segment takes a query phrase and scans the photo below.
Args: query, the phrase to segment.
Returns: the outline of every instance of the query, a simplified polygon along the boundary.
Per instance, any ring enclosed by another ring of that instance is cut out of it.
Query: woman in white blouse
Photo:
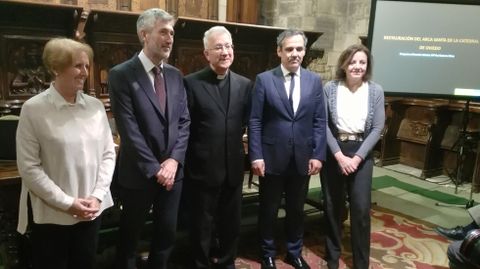
[[[336,79],[327,83],[324,88],[328,111],[327,139],[328,149],[326,164],[322,171],[321,178],[323,198],[323,205],[326,222],[326,258],[328,269],[338,269],[341,252],[341,242],[342,224],[345,207],[345,199],[348,199],[350,211],[351,248],[353,255],[353,268],[360,269],[365,269],[369,268],[370,240],[370,211],[373,164],[372,150],[379,139],[384,126],[385,119],[384,96],[382,87],[370,80],[372,67],[371,55],[368,49],[363,45],[355,44],[343,51],[338,60],[336,75]]]
[[[103,210],[113,205],[110,188],[115,162],[115,153],[113,140],[103,104],[97,99],[81,93],[89,71],[89,65],[93,57],[93,51],[88,45],[66,38],[55,38],[45,44],[43,55],[44,64],[55,78],[48,89],[25,102],[22,108],[17,133],[17,163],[22,182],[22,190],[20,199],[18,231],[25,234],[28,224],[31,229],[32,249],[32,260],[34,268],[47,268],[51,269],[64,268],[93,268],[95,254],[97,247],[97,234],[100,227],[100,215]],[[34,221],[29,224],[28,213],[29,208]]]

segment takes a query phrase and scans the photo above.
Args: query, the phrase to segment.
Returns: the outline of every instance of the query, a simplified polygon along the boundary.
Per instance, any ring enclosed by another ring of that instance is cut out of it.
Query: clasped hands
[[[95,197],[91,196],[87,198],[75,198],[73,203],[69,208],[67,211],[70,214],[75,218],[80,219],[78,220],[86,221],[93,220],[100,209],[100,204],[101,202]]]
[[[340,168],[342,174],[345,175],[349,175],[357,171],[358,167],[362,161],[362,159],[357,155],[352,156],[354,157],[350,157],[346,156],[340,151],[334,154]]]
[[[170,191],[173,187],[175,179],[176,172],[178,167],[178,163],[175,159],[169,158],[160,164],[160,169],[157,173],[156,175],[157,183],[165,187],[167,191]]]

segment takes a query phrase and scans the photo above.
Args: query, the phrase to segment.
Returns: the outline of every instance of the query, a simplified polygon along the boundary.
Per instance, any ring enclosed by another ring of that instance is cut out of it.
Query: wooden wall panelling
[[[132,11],[132,0],[117,0],[117,10],[122,11]]]
[[[377,165],[382,166],[391,165],[399,163],[400,159],[400,142],[397,138],[397,134],[400,126],[401,121],[404,115],[405,110],[397,104],[402,99],[398,98],[386,97],[385,100],[385,107],[386,119],[384,128],[383,133],[377,145],[375,150],[377,153],[378,161]]]
[[[442,172],[442,163],[440,147],[440,143],[447,125],[447,115],[446,110],[447,100],[436,100],[404,99],[398,103],[405,108],[405,116],[401,121],[397,135],[397,137],[400,141],[400,163],[417,168],[421,170],[421,178],[425,178],[440,175]]]
[[[72,38],[74,34],[82,9],[78,7],[59,5],[52,5],[25,3],[20,3],[5,1],[0,3],[0,71],[3,75],[0,78],[0,87],[1,95],[4,100],[19,99],[26,99],[47,88],[51,78],[42,63],[41,57],[44,45],[50,38],[60,36],[68,37]]]
[[[177,0],[178,4],[178,16],[187,17],[207,19],[214,20],[218,20],[218,0]]]
[[[257,0],[227,0],[227,21],[234,22],[256,24],[258,20],[258,6],[259,4]]]
[[[139,8],[136,10],[134,11],[140,11],[146,10],[152,8],[160,8],[165,10],[166,4],[166,0],[143,0],[139,1]]]
[[[138,13],[124,12],[116,12],[96,10],[90,12],[89,20],[86,27],[87,38],[88,42],[92,47],[94,51],[94,62],[92,78],[89,88],[89,92],[93,95],[101,99],[108,99],[107,79],[110,68],[131,58],[135,53],[139,52],[141,48],[136,31],[136,21],[138,17]]]

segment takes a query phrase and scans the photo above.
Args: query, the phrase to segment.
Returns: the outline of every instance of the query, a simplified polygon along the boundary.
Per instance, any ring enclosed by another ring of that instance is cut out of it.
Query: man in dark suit
[[[303,32],[295,30],[286,30],[277,37],[277,54],[281,60],[281,65],[275,69],[259,74],[256,79],[252,100],[252,107],[249,125],[249,152],[254,174],[260,176],[259,183],[259,197],[260,201],[258,222],[262,255],[262,268],[276,268],[274,260],[276,254],[274,238],[274,224],[276,220],[282,196],[285,195],[285,205],[286,215],[285,220],[287,251],[285,261],[295,268],[310,268],[301,255],[303,243],[303,208],[308,190],[309,177],[319,173],[326,154],[326,117],[321,80],[317,74],[308,71],[300,66],[306,49],[307,39]]]
[[[185,83],[188,99],[188,105],[191,117],[190,135],[185,167],[186,177],[187,198],[190,202],[190,233],[193,252],[193,268],[227,268],[234,269],[237,243],[239,237],[241,200],[244,170],[244,150],[242,138],[248,118],[251,88],[252,84],[250,80],[229,70],[234,58],[234,49],[230,32],[224,26],[214,26],[205,32],[203,40],[204,46],[204,54],[209,63],[208,67],[185,77]],[[218,240],[218,247],[215,259],[212,264],[210,251],[215,245],[211,238]]]
[[[179,203],[182,189],[183,164],[188,141],[190,121],[182,75],[176,68],[163,62],[168,58],[172,48],[175,18],[163,10],[155,8],[147,10],[141,14],[137,22],[137,32],[143,47],[142,51],[131,59],[112,68],[109,74],[108,83],[113,112],[121,140],[117,169],[120,202],[122,206],[116,262],[115,268],[135,268],[136,248],[148,213],[152,208],[153,228],[151,236],[152,240],[148,260],[150,268],[167,268],[167,261],[174,244]]]

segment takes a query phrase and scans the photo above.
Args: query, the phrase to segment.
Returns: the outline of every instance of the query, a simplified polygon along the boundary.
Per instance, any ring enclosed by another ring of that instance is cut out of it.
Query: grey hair
[[[232,41],[233,42],[231,34],[224,26],[213,26],[204,33],[203,41],[204,47],[204,49],[209,49],[207,48],[208,44],[208,39],[214,34],[227,34],[228,36]]]
[[[166,22],[171,22],[171,21],[175,22],[175,17],[170,14],[164,10],[159,8],[150,8],[152,9],[145,10],[139,17],[136,24],[137,32],[137,34],[140,40],[140,42],[143,46],[143,39],[141,36],[141,32],[142,30],[151,31],[151,30],[154,26],[156,22],[156,21],[160,20]]]
[[[286,38],[297,35],[301,35],[304,41],[304,47],[308,46],[307,45],[308,39],[304,33],[303,31],[294,29],[287,29],[278,35],[277,40],[277,46],[280,48],[282,48],[283,42],[285,39]]]

